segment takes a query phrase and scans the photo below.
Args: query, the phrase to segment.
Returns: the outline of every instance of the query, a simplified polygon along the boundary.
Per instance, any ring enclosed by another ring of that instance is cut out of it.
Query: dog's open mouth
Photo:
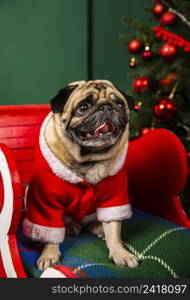
[[[110,122],[105,122],[97,128],[95,130],[93,136],[95,137],[99,137],[105,135],[107,136],[113,134],[116,130],[116,129],[115,125]]]
[[[96,139],[109,137],[114,135],[113,134],[117,132],[117,129],[115,125],[109,121],[106,121],[93,130],[85,132],[79,130],[78,132],[79,136],[83,139]]]
[[[94,152],[100,151],[105,151],[105,149],[108,149],[114,145],[117,141],[121,135],[123,131],[123,127],[118,128],[112,121],[108,120],[107,120],[103,122],[98,124],[97,125],[92,127],[90,126],[87,128],[84,126],[78,128],[73,131],[73,137],[76,142],[84,148],[89,149],[89,151]]]
[[[78,126],[71,128],[70,135],[75,142],[82,147],[82,149],[86,151],[100,153],[100,152],[109,150],[113,146],[119,141],[122,135],[125,130],[127,122],[127,118],[123,115],[115,113],[116,114],[112,113],[109,117],[102,115],[99,118],[99,111],[98,114],[94,114],[87,118],[82,122]]]

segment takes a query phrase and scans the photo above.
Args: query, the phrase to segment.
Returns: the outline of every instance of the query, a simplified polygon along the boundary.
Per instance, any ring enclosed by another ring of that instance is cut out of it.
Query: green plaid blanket
[[[134,209],[133,217],[129,220],[122,222],[122,237],[125,247],[140,258],[140,265],[136,268],[123,267],[123,268],[115,266],[108,258],[108,250],[104,241],[94,236],[87,233],[83,233],[78,237],[67,237],[60,247],[62,254],[61,265],[69,266],[80,278],[159,278],[163,277],[167,278],[190,277],[190,230],[172,223],[165,220],[142,212]],[[38,243],[33,242],[23,236],[21,227],[18,232],[18,241],[22,262],[29,277],[40,277],[41,273],[36,267],[35,264],[42,250],[43,245]]]

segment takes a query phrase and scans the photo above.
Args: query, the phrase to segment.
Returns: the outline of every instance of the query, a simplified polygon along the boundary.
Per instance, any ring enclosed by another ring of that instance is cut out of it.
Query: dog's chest
[[[90,167],[83,167],[79,168],[79,174],[88,182],[93,185],[99,182],[103,179],[108,176],[109,170],[108,172],[108,167],[104,164],[106,163],[97,163],[97,164],[89,166]]]

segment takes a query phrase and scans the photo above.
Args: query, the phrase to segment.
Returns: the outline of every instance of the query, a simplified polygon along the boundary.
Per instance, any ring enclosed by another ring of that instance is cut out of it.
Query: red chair
[[[26,105],[24,106],[1,106],[0,109],[0,213],[0,277],[27,277],[19,253],[16,234],[20,223],[24,214],[24,197],[25,189],[29,181],[31,173],[35,146],[39,131],[40,125],[50,109],[49,105]],[[128,173],[129,183],[129,194],[133,206],[148,213],[165,218],[184,227],[190,228],[190,221],[183,210],[180,200],[179,195],[184,187],[187,176],[187,167],[186,154],[183,146],[180,141],[172,132],[162,129],[155,129],[139,139],[130,142],[126,164],[126,169]],[[59,266],[49,271],[45,271],[44,276],[55,277],[54,273],[58,274],[62,277],[77,277],[67,267]]]

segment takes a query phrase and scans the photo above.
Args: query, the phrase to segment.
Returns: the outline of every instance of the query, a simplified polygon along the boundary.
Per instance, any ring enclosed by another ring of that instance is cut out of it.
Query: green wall
[[[54,96],[58,89],[65,86],[68,82],[76,80],[88,79],[87,52],[87,46],[88,42],[87,33],[87,0],[0,0],[0,104],[17,104],[48,103],[49,99]],[[92,39],[93,43],[93,57],[92,62],[93,78],[103,78],[108,79],[119,85],[121,88],[126,89],[128,85],[127,73],[130,71],[128,65],[129,57],[126,48],[118,39],[119,33],[129,32],[123,25],[121,20],[126,15],[146,20],[142,7],[147,4],[145,0],[133,0],[133,2],[125,0],[93,0],[93,17],[92,21],[93,25]]]
[[[6,0],[0,0],[0,104],[42,103],[46,103],[58,90],[69,82],[80,79],[86,79],[86,15],[86,0]]]
[[[93,49],[94,57],[94,78],[105,78],[112,81],[124,90],[131,88],[131,82],[128,77],[128,73],[131,72],[129,65],[130,56],[125,45],[119,41],[119,35],[124,33],[125,35],[133,33],[131,29],[124,26],[123,19],[125,16],[137,19],[145,23],[149,22],[144,9],[147,4],[152,5],[152,0],[147,1],[145,0],[94,0],[94,51]]]

